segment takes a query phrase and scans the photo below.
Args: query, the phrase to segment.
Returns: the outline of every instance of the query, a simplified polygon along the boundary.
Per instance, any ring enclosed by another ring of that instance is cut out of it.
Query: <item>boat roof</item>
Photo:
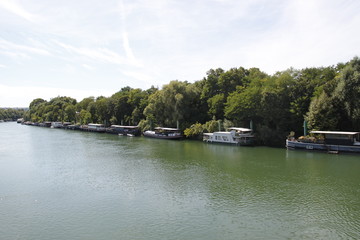
[[[174,131],[180,131],[180,129],[176,128],[171,128],[161,127],[157,127],[154,129],[159,130]]]
[[[360,132],[353,132],[337,131],[312,131],[309,133],[322,134],[327,134],[342,135],[352,135],[359,134]]]
[[[88,126],[105,126],[103,124],[89,123]]]
[[[232,127],[228,128],[228,130],[245,131],[252,131],[252,129],[246,128]]]
[[[219,131],[218,132],[208,133],[204,133],[202,134],[207,135],[220,134],[231,135],[231,132]]]
[[[120,128],[125,128],[134,129],[139,127],[137,126],[130,126],[116,125],[111,125],[111,127]]]

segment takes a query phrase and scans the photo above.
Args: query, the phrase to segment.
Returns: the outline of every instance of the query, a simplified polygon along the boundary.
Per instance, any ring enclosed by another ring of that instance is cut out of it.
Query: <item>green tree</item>
[[[217,119],[221,119],[225,116],[224,115],[225,95],[222,93],[218,94],[213,96],[214,97],[209,98],[207,102],[208,102],[209,109],[208,112],[209,114]]]
[[[355,129],[360,130],[360,76],[360,59],[356,57],[350,61],[346,67],[342,69],[337,86],[334,91],[332,97],[336,99],[342,104],[338,104],[338,108],[344,112],[344,117],[343,122],[349,122],[349,124],[343,125],[339,127],[351,130]]]
[[[95,102],[95,98],[92,96],[90,97],[84,98],[83,100],[76,104],[76,110],[79,112],[84,109],[84,110],[88,109],[88,107],[91,102]]]
[[[110,98],[110,103],[109,103],[112,107],[113,111],[113,115],[118,120],[117,124],[127,123],[132,120],[131,119],[132,112],[131,105],[128,103],[129,97],[130,88],[129,87],[121,89],[118,93],[113,94]]]
[[[75,105],[69,104],[65,107],[64,113],[65,111],[65,118],[64,120],[68,122],[75,122],[76,120],[76,109]]]
[[[210,133],[215,132],[220,130],[219,127],[220,123],[219,120],[211,120],[207,122],[203,125],[203,130],[204,132],[208,132]]]
[[[83,124],[87,124],[91,122],[92,122],[92,117],[90,112],[86,110],[82,109],[79,114],[80,123]]]
[[[110,124],[111,112],[109,108],[109,99],[104,97],[97,98],[95,105],[97,120],[96,122],[102,123],[108,125]]]
[[[324,92],[318,97],[314,98],[310,105],[308,115],[307,113],[306,120],[307,120],[309,129],[316,130],[336,130],[339,120],[339,116],[334,107],[333,99]]]
[[[200,138],[202,136],[204,129],[203,125],[199,123],[195,123],[197,124],[192,124],[190,127],[185,129],[184,131],[184,135],[188,138]]]
[[[169,84],[165,85],[162,90],[157,91],[149,97],[149,103],[144,110],[144,115],[149,119],[156,119],[157,123],[161,125],[168,126],[176,126],[178,122],[182,123],[183,127],[185,128],[187,124],[193,120],[194,113],[198,112],[197,108],[199,101],[199,95],[200,93],[196,87],[191,84],[187,82],[175,81],[171,81]]]

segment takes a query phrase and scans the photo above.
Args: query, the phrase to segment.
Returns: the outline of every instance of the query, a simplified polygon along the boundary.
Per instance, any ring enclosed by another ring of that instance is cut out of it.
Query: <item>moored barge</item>
[[[120,136],[137,136],[141,135],[141,133],[138,126],[131,126],[115,125],[111,125],[110,127],[106,129],[106,132],[109,133],[113,134],[117,134]]]
[[[252,129],[235,127],[232,127],[227,129],[227,131],[222,131],[210,133],[204,133],[203,136],[203,141],[209,143],[218,143],[231,144],[241,146],[250,146],[254,144],[254,135]]]
[[[146,137],[162,139],[177,140],[184,138],[179,128],[170,128],[160,127],[156,127],[153,132],[149,130],[142,133]]]
[[[104,125],[104,124],[89,123],[88,125],[82,125],[80,128],[81,130],[86,131],[93,132],[104,133],[106,130],[105,126]]]
[[[286,140],[286,147],[289,149],[296,149],[311,150],[326,151],[329,153],[337,153],[341,152],[356,153],[360,153],[360,132],[355,132],[333,131],[311,131],[310,133],[317,137],[303,138],[296,139],[292,138]]]

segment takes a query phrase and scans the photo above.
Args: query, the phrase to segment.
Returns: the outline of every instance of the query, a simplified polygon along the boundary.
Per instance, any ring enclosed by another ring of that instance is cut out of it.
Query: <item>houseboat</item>
[[[73,124],[70,122],[65,122],[64,121],[63,126],[62,128],[67,129],[68,127],[69,126]]]
[[[62,128],[63,126],[62,122],[51,122],[51,128]]]
[[[25,121],[24,120],[23,118],[19,118],[18,120],[17,118],[17,123],[21,123]]]
[[[329,153],[336,153],[343,152],[356,153],[360,153],[360,132],[354,132],[332,131],[311,131],[310,133],[315,137],[301,137],[297,139],[291,138],[286,140],[286,147],[289,149],[296,149],[313,150],[326,151]]]
[[[46,127],[50,128],[52,124],[51,122],[45,121],[47,122],[40,123],[41,128],[42,127]]]
[[[106,129],[104,125],[102,124],[89,123],[88,125],[84,126],[81,127],[81,129],[85,131],[96,132],[100,132],[102,133],[106,131]]]
[[[73,130],[81,130],[80,127],[82,126],[75,124],[70,124],[72,125],[68,125],[64,128],[66,129]]]
[[[146,137],[156,138],[161,139],[168,139],[177,140],[183,138],[183,136],[179,128],[170,128],[160,127],[156,127],[153,132],[149,130],[142,133]]]
[[[210,133],[204,133],[203,136],[203,141],[209,143],[217,143],[232,144],[242,146],[250,146],[254,144],[254,135],[252,129],[244,128],[232,127],[227,129],[227,131],[222,131]]]
[[[111,125],[110,127],[106,129],[106,132],[109,133],[113,134],[117,134],[120,136],[138,136],[140,135],[140,131],[138,126],[129,126],[115,125]]]

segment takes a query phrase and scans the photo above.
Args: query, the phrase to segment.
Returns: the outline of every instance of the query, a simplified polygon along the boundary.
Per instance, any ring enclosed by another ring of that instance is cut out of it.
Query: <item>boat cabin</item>
[[[101,132],[105,132],[105,126],[102,124],[89,123],[88,126],[88,130],[90,131]]]
[[[52,122],[51,124],[51,128],[62,128],[63,126],[62,122]]]
[[[175,128],[157,127],[153,130],[155,131],[151,131],[149,130],[144,132],[143,135],[146,137],[156,138],[163,139],[181,139],[183,136],[180,129]]]
[[[19,118],[18,120],[17,118],[17,123],[21,123],[25,121],[24,120],[23,118]]]
[[[111,125],[110,128],[107,129],[107,132],[110,133],[122,135],[127,136],[135,136],[140,135],[140,131],[138,126],[129,126],[115,125]]]
[[[41,123],[40,126],[47,127],[51,127],[52,125],[52,123],[48,121]]]
[[[72,123],[70,122],[64,122],[63,125],[64,128],[69,127],[67,126],[72,125]]]
[[[230,127],[232,128],[228,128],[229,133],[230,132],[234,132],[234,135],[237,136],[245,136],[247,135],[252,136],[253,132],[253,130],[252,129],[244,128]]]
[[[170,136],[176,136],[181,135],[181,130],[177,128],[172,128],[160,127],[156,127],[154,132],[157,134],[160,134]]]
[[[339,145],[360,145],[360,132],[352,132],[332,131],[312,131],[309,133],[315,134],[322,135],[324,139],[324,143],[326,144]]]
[[[252,130],[253,129],[244,128],[232,127],[227,129],[227,131],[210,133],[204,133],[203,136],[203,141],[211,143],[226,143],[240,145],[252,145],[254,142],[254,136]]]

